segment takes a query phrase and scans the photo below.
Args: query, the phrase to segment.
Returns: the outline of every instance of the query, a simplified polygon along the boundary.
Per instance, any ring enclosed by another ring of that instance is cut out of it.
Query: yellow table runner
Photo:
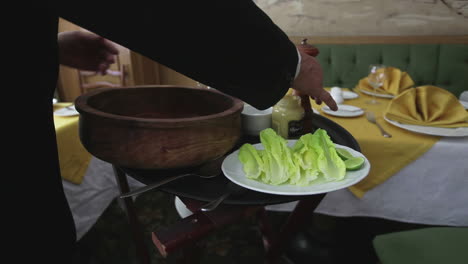
[[[90,161],[91,159],[91,154],[83,147],[79,138],[78,123],[79,116],[73,116],[63,117],[54,115],[54,121],[57,138],[58,151],[62,178],[73,183],[78,184],[82,182]],[[72,104],[70,103],[58,103],[54,105],[54,111]]]
[[[377,126],[367,121],[365,115],[354,117],[337,117],[326,114],[319,109],[326,104],[318,106],[315,102],[311,100],[312,107],[320,111],[322,115],[332,120],[340,125],[350,132],[360,145],[361,151],[369,160],[371,167],[369,175],[360,182],[350,187],[350,191],[359,198],[363,197],[366,192],[376,186],[382,183],[430,149],[441,137],[413,133],[394,126],[390,124],[383,119],[383,114],[391,99],[377,98],[380,104],[376,105],[365,104],[371,97],[354,89],[355,92],[359,94],[359,98],[349,100],[345,100],[344,104],[357,106],[374,112],[377,120],[386,131],[392,134],[393,138],[384,138],[381,134]]]

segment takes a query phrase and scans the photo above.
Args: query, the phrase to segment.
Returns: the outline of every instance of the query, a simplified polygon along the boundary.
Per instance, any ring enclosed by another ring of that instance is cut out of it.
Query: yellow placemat
[[[337,117],[326,114],[320,111],[322,115],[339,124],[352,134],[359,144],[361,148],[361,152],[366,156],[370,163],[371,167],[369,175],[360,182],[350,187],[349,190],[358,197],[363,197],[367,191],[384,182],[393,175],[428,151],[441,137],[413,133],[394,126],[390,124],[383,119],[383,113],[391,99],[386,99],[376,98],[381,103],[378,105],[370,105],[365,103],[371,97],[353,89],[360,95],[359,99],[345,100],[344,104],[357,106],[374,112],[377,120],[393,137],[391,138],[384,138],[381,134],[376,125],[368,122],[364,115],[357,117]],[[325,104],[318,106],[311,100],[312,107],[318,110]]]
[[[78,123],[79,116],[60,117],[54,115],[54,121],[56,133],[60,166],[62,178],[73,183],[78,184],[82,182],[90,161],[91,159],[91,154],[83,147],[79,138]],[[72,103],[58,103],[54,105],[54,111],[67,106]]]

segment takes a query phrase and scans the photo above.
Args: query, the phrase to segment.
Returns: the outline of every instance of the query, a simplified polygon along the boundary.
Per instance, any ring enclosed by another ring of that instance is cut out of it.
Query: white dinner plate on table
[[[359,97],[359,94],[355,93],[356,92],[346,91],[342,91],[342,93],[343,99],[347,100],[354,99]]]
[[[71,106],[62,108],[55,111],[54,110],[54,115],[59,116],[74,116],[79,115],[79,112],[76,110],[74,105]]]
[[[343,148],[349,151],[354,156],[364,157],[365,161],[361,169],[354,171],[346,171],[345,179],[338,181],[325,181],[322,177],[316,182],[308,186],[299,186],[287,184],[277,185],[272,185],[251,179],[247,178],[243,170],[243,166],[238,157],[239,149],[227,156],[222,164],[222,170],[225,176],[234,183],[248,189],[264,193],[283,195],[308,195],[324,193],[346,188],[359,182],[368,175],[370,168],[370,164],[366,157],[361,153],[343,145],[335,144],[337,148]],[[263,145],[260,143],[252,145],[257,149],[263,149]],[[288,145],[291,146],[298,140],[288,140]]]
[[[379,93],[374,93],[374,92],[363,89],[360,89],[361,92],[368,95],[372,95],[377,97],[390,99],[395,97],[395,96],[391,94]]]
[[[430,135],[436,136],[453,137],[461,137],[468,136],[468,127],[448,128],[439,127],[425,126],[405,124],[389,119],[388,118],[384,116],[384,119],[389,123],[400,128],[413,132]]]
[[[360,116],[364,114],[364,110],[358,107],[350,105],[340,104],[338,106],[338,110],[336,111],[331,110],[328,106],[324,106],[321,108],[323,112],[329,115],[331,115],[341,117],[353,117]]]
[[[464,108],[468,110],[468,101],[465,101],[459,100],[460,102],[464,107]]]

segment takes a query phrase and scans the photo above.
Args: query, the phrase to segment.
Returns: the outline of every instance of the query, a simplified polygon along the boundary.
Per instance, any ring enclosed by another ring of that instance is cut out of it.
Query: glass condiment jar
[[[292,95],[288,94],[281,99],[273,108],[272,117],[272,127],[277,133],[279,135],[286,139],[296,138],[301,136],[303,131],[303,126],[304,110],[301,104],[301,98],[296,95]]]

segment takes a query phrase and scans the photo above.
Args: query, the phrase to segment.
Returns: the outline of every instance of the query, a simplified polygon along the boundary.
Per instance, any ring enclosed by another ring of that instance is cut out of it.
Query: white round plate
[[[322,111],[327,114],[340,117],[354,117],[359,116],[364,114],[364,110],[358,107],[350,105],[340,104],[338,106],[338,110],[336,111],[331,110],[328,106],[326,106],[322,107]]]
[[[354,99],[359,97],[359,94],[355,93],[356,92],[346,91],[342,91],[342,95],[345,100]]]
[[[392,120],[388,119],[385,115],[384,119],[389,123],[400,128],[413,132],[424,134],[437,136],[452,137],[461,137],[468,136],[468,127],[448,128],[438,127],[424,126],[405,124]]]
[[[468,101],[465,101],[459,100],[460,102],[464,107],[464,108],[468,110]]]
[[[79,114],[78,110],[77,112],[74,105],[68,108],[66,107],[59,109],[54,112],[54,115],[59,116],[74,116],[79,115]]]
[[[354,171],[347,171],[344,179],[339,181],[325,181],[322,177],[309,186],[297,186],[288,184],[276,185],[272,185],[247,178],[243,170],[243,166],[238,157],[239,150],[237,150],[226,157],[222,165],[222,170],[225,176],[234,183],[248,189],[264,193],[283,195],[310,195],[330,192],[346,188],[355,184],[360,181],[368,175],[370,168],[370,164],[367,158],[363,154],[348,147],[337,144],[335,144],[337,148],[343,148],[349,151],[354,156],[362,157],[366,160],[361,169]],[[263,145],[261,143],[252,145],[257,149],[263,149]],[[288,140],[288,145],[291,146],[298,140]]]
[[[368,95],[373,95],[377,97],[386,98],[390,99],[395,97],[394,95],[381,93],[374,93],[374,92],[362,89],[360,89],[361,92]]]

